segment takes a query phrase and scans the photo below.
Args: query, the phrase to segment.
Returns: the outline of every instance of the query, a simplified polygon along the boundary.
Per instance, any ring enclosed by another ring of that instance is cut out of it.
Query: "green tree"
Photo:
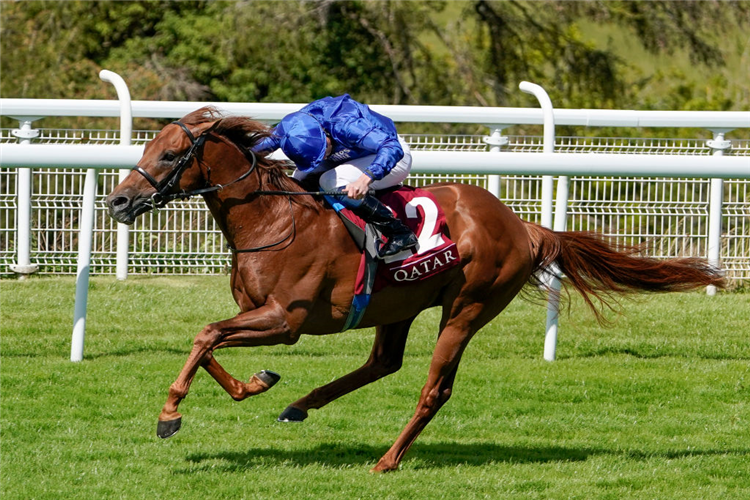
[[[509,0],[505,1],[479,0],[465,4],[458,21],[445,27],[444,41],[460,63],[462,71],[473,75],[463,79],[471,86],[469,94],[475,96],[479,104],[514,105],[525,98],[518,93],[517,84],[524,79],[544,83],[557,105],[564,107],[620,107],[634,105],[634,96],[649,84],[651,76],[644,77],[636,61],[622,57],[614,46],[599,43],[587,36],[582,29],[582,21],[604,24],[625,32],[650,53],[670,55],[679,49],[687,52],[693,64],[706,67],[721,67],[725,62],[727,52],[737,48],[726,42],[727,33],[740,33],[750,27],[750,2],[668,1],[652,2],[592,0],[585,2],[534,1]],[[669,73],[660,72],[652,76],[662,78]],[[470,38],[464,34],[474,31]]]
[[[188,11],[205,9],[205,2],[171,2],[167,1],[137,2],[74,1],[66,2],[31,1],[27,2],[3,2],[0,37],[2,45],[0,92],[3,96],[59,98],[90,97],[101,94],[91,82],[97,80],[97,72],[112,50],[125,44],[127,40],[148,38],[155,35],[158,24],[165,15],[178,15]]]
[[[102,67],[122,73],[135,99],[300,102],[346,92],[363,101],[373,103],[502,106],[535,105],[534,99],[518,91],[518,83],[526,79],[544,85],[557,107],[688,109],[750,109],[750,91],[747,86],[748,47],[745,34],[750,26],[750,1],[668,1],[652,2],[591,0],[584,2],[508,0],[438,1],[183,1],[72,1],[3,1],[0,22],[0,94],[5,97],[65,98],[112,98],[111,90],[97,79]],[[658,61],[648,68],[638,50]],[[608,32],[597,38],[595,30]]]

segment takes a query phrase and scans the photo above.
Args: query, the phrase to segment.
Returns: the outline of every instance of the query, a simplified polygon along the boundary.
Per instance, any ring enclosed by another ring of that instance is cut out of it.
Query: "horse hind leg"
[[[504,278],[498,278],[489,292],[476,286],[468,285],[444,302],[439,335],[430,366],[427,381],[422,390],[415,413],[390,449],[381,458],[371,472],[383,472],[396,470],[404,456],[421,432],[451,396],[457,370],[464,351],[474,334],[495,317],[509,304],[522,288],[527,276],[520,272],[506,274]]]
[[[401,460],[421,432],[450,397],[461,356],[474,331],[464,328],[448,327],[442,331],[435,349],[429,371],[427,383],[423,387],[417,407],[414,415],[392,446],[370,472],[385,472],[397,469]]]
[[[292,403],[281,413],[278,420],[284,422],[300,422],[307,418],[309,409],[318,409],[339,398],[364,386],[399,370],[402,364],[406,341],[411,324],[415,318],[411,318],[401,322],[377,327],[375,339],[370,356],[364,365],[350,373],[324,386],[315,389],[302,398]]]

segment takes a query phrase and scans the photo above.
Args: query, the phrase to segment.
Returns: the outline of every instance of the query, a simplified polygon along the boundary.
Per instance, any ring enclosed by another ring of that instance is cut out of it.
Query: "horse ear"
[[[179,120],[186,124],[196,125],[208,122],[212,122],[220,120],[224,117],[218,108],[211,106],[205,106],[185,115]]]
[[[219,121],[224,117],[222,112],[217,108],[213,106],[206,106],[197,111],[202,113],[203,118],[207,121]]]

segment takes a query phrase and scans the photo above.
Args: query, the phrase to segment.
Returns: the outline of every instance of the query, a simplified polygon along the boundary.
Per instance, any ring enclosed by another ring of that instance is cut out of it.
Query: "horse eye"
[[[175,160],[176,156],[174,152],[170,151],[167,151],[162,155],[161,160],[167,162],[171,162]]]

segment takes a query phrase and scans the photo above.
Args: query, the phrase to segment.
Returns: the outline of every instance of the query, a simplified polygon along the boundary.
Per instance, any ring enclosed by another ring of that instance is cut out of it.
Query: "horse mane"
[[[272,134],[272,128],[263,123],[244,116],[224,116],[220,110],[212,106],[206,106],[190,113],[179,120],[188,125],[197,125],[209,122],[217,122],[212,132],[227,138],[243,152],[250,150],[261,141]],[[281,191],[302,191],[300,184],[286,173],[289,168],[288,162],[267,158],[271,151],[254,152],[258,162],[257,167],[262,174],[263,182],[271,185]],[[316,201],[310,202],[308,196],[292,196],[293,200],[305,206],[318,206]]]

